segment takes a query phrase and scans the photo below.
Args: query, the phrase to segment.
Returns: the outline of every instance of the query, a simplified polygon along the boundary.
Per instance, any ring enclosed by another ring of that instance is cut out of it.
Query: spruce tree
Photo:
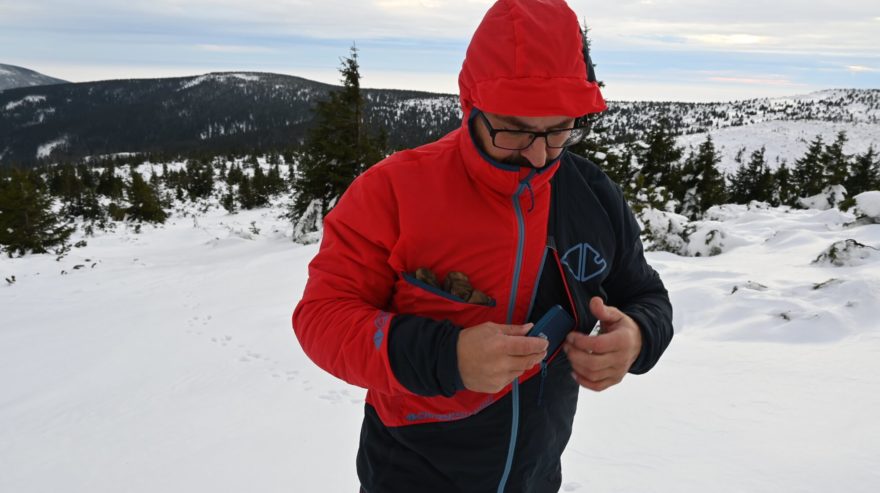
[[[792,174],[784,160],[779,166],[773,176],[773,187],[774,192],[771,198],[771,204],[775,206],[784,205],[795,206],[799,195],[798,191],[794,182]]]
[[[231,184],[228,184],[226,193],[222,197],[220,202],[223,207],[231,214],[237,212],[236,195]]]
[[[880,190],[880,162],[872,144],[865,154],[857,156],[853,165],[852,173],[848,178],[845,185],[850,197],[866,191],[876,190]]]
[[[242,209],[251,209],[257,206],[257,201],[252,188],[252,181],[247,175],[243,175],[241,178],[238,189],[238,200]]]
[[[823,159],[824,143],[821,135],[817,135],[815,139],[811,142],[806,154],[795,162],[795,167],[793,171],[795,187],[801,197],[808,197],[821,193],[825,187],[825,177],[826,173]]]
[[[269,182],[261,166],[257,164],[254,171],[253,179],[251,180],[252,190],[254,198],[254,207],[261,207],[267,205],[271,194]]]
[[[770,202],[772,195],[772,174],[768,171],[765,156],[766,149],[762,148],[753,152],[748,163],[742,163],[731,180],[730,191],[730,200],[735,203],[746,204],[753,200],[764,202]]]
[[[127,217],[134,220],[158,223],[164,223],[167,217],[167,213],[162,208],[157,193],[148,182],[144,180],[140,173],[133,169],[131,172],[131,184],[129,188],[128,198],[131,204],[125,211]]]
[[[838,133],[834,142],[826,146],[821,156],[825,171],[825,185],[843,185],[846,181],[849,174],[849,165],[850,157],[845,154],[843,149],[848,139],[845,132],[842,131]]]
[[[381,138],[372,136],[364,121],[364,99],[360,89],[360,77],[357,50],[353,45],[348,56],[342,59],[342,64],[339,70],[342,77],[343,88],[332,93],[328,100],[319,102],[315,110],[315,122],[306,139],[298,168],[299,176],[295,184],[297,195],[293,210],[295,218],[301,215],[313,200],[320,200],[325,211],[342,194],[356,177],[370,166],[384,157],[386,144]]]
[[[683,155],[683,149],[676,144],[675,137],[672,133],[672,126],[669,120],[664,118],[651,128],[645,137],[646,146],[637,156],[641,169],[640,173],[644,176],[644,186],[664,186],[670,190],[674,190],[678,181],[677,165]]]
[[[186,165],[186,189],[191,200],[208,197],[213,193],[214,179],[214,171],[213,166],[210,161],[203,159],[201,160],[189,160]]]
[[[10,257],[16,254],[23,255],[29,252],[38,253],[46,253],[49,248],[64,245],[71,234],[73,230],[59,220],[53,211],[51,197],[29,179],[28,174],[14,169],[8,176],[0,179],[0,244]]]
[[[122,198],[124,191],[124,183],[122,179],[116,175],[115,166],[110,165],[104,169],[99,178],[97,188],[97,193],[106,197],[112,200],[118,200]]]
[[[713,206],[725,203],[727,196],[724,177],[718,168],[720,157],[716,151],[710,134],[700,146],[697,152],[687,159],[682,170],[682,186],[685,191],[682,203],[682,213],[693,219],[699,219],[704,212]]]

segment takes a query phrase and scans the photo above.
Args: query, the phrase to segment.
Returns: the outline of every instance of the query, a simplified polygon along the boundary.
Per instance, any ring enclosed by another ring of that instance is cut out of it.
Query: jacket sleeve
[[[396,200],[388,179],[372,169],[356,179],[325,219],[321,247],[308,268],[309,277],[301,300],[295,308],[292,319],[294,331],[305,353],[321,368],[351,384],[386,394],[415,393],[422,395],[451,395],[460,388],[457,357],[458,328],[447,322],[409,315],[395,315],[388,310],[397,274],[389,263],[390,252],[399,237]]]
[[[672,306],[666,289],[658,274],[646,261],[640,235],[640,229],[633,213],[627,204],[618,187],[614,186],[619,207],[613,216],[618,217],[618,241],[617,254],[608,280],[603,287],[607,292],[610,304],[617,307],[636,321],[642,333],[643,344],[641,352],[629,371],[635,374],[641,374],[650,370],[657,362],[673,338],[672,313]]]

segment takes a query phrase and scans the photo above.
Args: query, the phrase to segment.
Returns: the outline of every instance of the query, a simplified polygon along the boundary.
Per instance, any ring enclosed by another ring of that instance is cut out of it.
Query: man
[[[576,126],[578,117],[606,109],[591,69],[578,20],[563,0],[499,0],[488,12],[473,37],[459,78],[463,126],[433,144],[395,154],[369,169],[353,183],[326,218],[321,249],[310,265],[306,290],[292,317],[295,332],[306,353],[321,367],[348,382],[368,389],[357,466],[363,492],[557,492],[561,483],[560,457],[569,439],[580,386],[599,391],[619,383],[626,373],[644,373],[654,365],[672,338],[671,306],[659,275],[645,262],[637,224],[619,189],[596,166],[564,149],[583,138],[585,131]],[[576,320],[562,349],[547,355],[548,341],[526,335],[533,323],[557,303]],[[465,298],[441,287],[440,279],[462,281],[483,296]],[[601,335],[586,335],[601,320]]]

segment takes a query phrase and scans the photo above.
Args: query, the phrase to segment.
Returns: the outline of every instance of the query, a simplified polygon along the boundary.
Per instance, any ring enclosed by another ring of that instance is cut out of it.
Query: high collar
[[[541,169],[528,168],[502,163],[492,158],[479,147],[471,130],[471,126],[474,120],[474,111],[463,122],[458,136],[460,153],[468,175],[476,182],[494,192],[508,197],[520,193],[523,186],[529,187],[534,194],[548,185],[550,180],[559,168],[561,160],[567,149]]]

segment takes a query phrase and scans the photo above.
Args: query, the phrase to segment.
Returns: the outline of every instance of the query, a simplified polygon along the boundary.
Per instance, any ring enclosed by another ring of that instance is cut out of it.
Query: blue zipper
[[[533,290],[530,301],[529,306],[526,317],[527,321],[530,317],[531,318],[540,282],[541,277],[543,274],[544,267],[547,259],[549,248],[545,247],[538,273]]]
[[[512,322],[521,267],[523,256],[525,237],[525,229],[523,213],[519,201],[519,196],[527,186],[528,181],[536,173],[532,171],[520,184],[513,198],[513,203],[518,225],[518,239],[516,259],[507,317],[507,325]],[[511,431],[511,437],[504,471],[496,493],[503,493],[512,468],[519,421],[519,381],[517,377],[512,384],[512,403],[513,407]]]

